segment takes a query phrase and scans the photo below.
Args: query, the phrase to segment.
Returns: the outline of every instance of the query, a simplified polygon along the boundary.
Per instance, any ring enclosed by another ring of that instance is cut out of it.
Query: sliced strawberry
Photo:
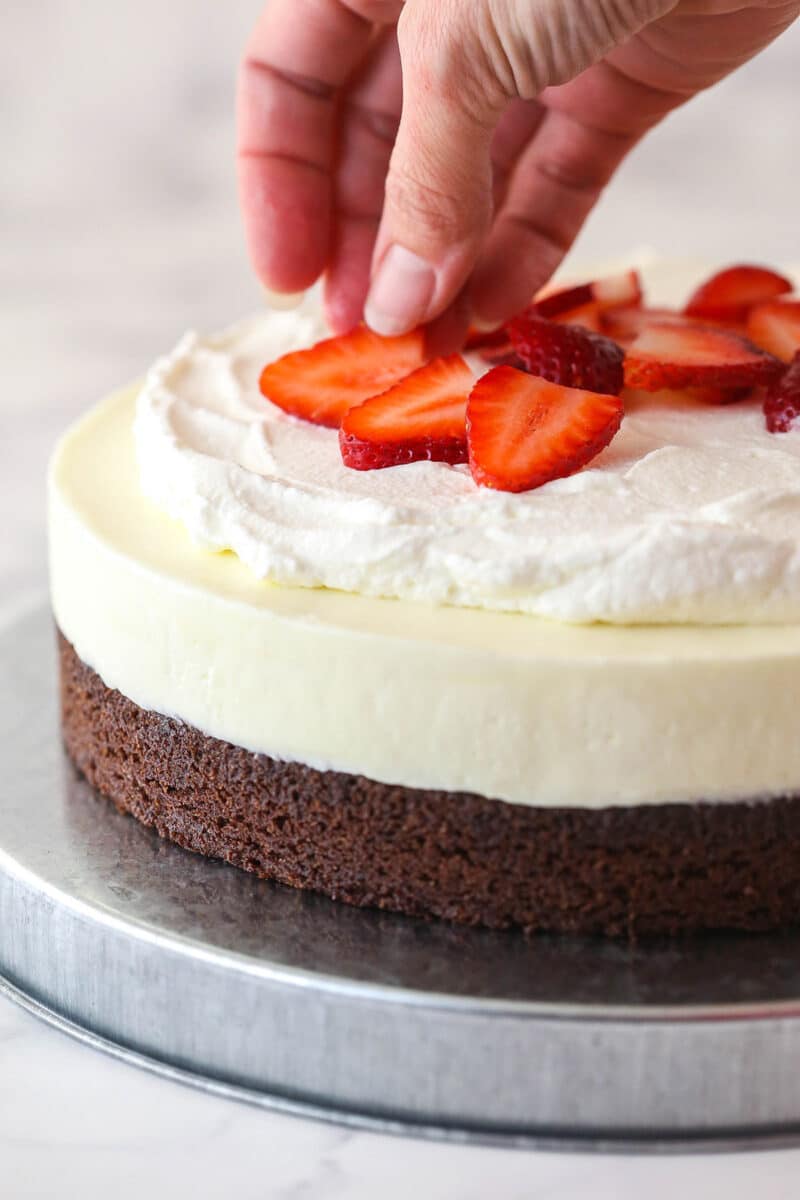
[[[598,454],[611,440],[619,428],[623,413],[622,401],[618,397],[564,387],[506,366],[499,366],[487,373],[473,387],[467,406],[467,435],[470,469],[477,484],[498,490],[519,492],[532,489],[554,479],[574,473]]]
[[[584,309],[587,305],[594,304],[599,306],[598,311],[624,305],[634,305],[642,302],[642,290],[639,276],[636,271],[632,270],[620,274],[558,290],[537,298],[534,302],[537,315],[551,319],[561,317],[578,309]]]
[[[579,325],[594,332],[603,333],[603,316],[622,306],[633,308],[641,304],[642,292],[639,276],[636,271],[628,271],[621,274],[541,294],[513,320],[526,316],[538,316],[561,323]],[[483,332],[474,327],[469,330],[463,347],[465,351],[478,351],[486,362],[515,365],[505,326]]]
[[[640,305],[643,298],[643,291],[639,274],[637,270],[629,270],[612,276],[608,276],[594,282],[592,286],[593,299],[598,302],[605,308],[612,308],[621,306]]]
[[[774,382],[768,390],[764,402],[764,411],[767,430],[774,433],[790,431],[800,419],[800,350],[798,350],[791,364],[781,377]]]
[[[343,419],[339,437],[341,454],[345,465],[357,470],[367,470],[394,466],[420,460],[462,463],[467,461],[465,416],[467,399],[475,378],[466,363],[458,354],[444,358],[439,358],[416,370],[384,392],[348,410]]]
[[[471,352],[476,353],[483,361],[492,365],[499,365],[503,364],[519,366],[519,362],[508,334],[507,330],[504,326],[497,334],[502,334],[502,338],[498,336],[493,342],[484,345]],[[467,345],[466,350],[471,349]]]
[[[344,335],[324,340],[309,349],[290,353],[267,365],[260,375],[260,390],[266,398],[288,413],[325,426],[338,427],[344,414],[352,406],[384,390],[424,363],[427,359],[424,333],[420,329],[397,338],[384,338],[362,326]]]
[[[780,373],[779,361],[735,333],[710,326],[657,322],[647,325],[628,350],[625,360],[625,382],[628,387],[651,391],[712,386],[727,388],[745,387],[768,383]]]
[[[792,285],[789,280],[767,268],[750,265],[737,265],[716,273],[693,293],[685,308],[685,313],[695,319],[728,322],[745,322],[749,311],[755,305],[792,291]]]
[[[602,333],[602,322],[603,310],[598,302],[593,301],[558,315],[553,319],[557,323],[578,326],[589,331],[597,333]]]
[[[785,362],[791,362],[795,354],[800,348],[800,298],[765,303],[754,308],[749,315],[747,325],[748,336],[759,346],[773,354]]]
[[[511,320],[516,320],[528,316],[541,316],[545,319],[563,324],[576,325],[596,333],[602,332],[603,308],[597,301],[589,300],[581,305],[558,312],[551,317],[540,312],[538,303],[534,303]],[[477,351],[485,361],[499,364],[512,360],[512,350],[508,337],[506,325],[484,334],[474,331],[470,332],[464,345],[464,350],[470,352]],[[573,289],[577,293],[585,289]]]
[[[611,308],[600,313],[601,330],[604,334],[623,345],[629,345],[644,329],[649,324],[656,322],[686,324],[688,319],[683,315],[666,308],[648,308],[635,305]]]
[[[524,365],[509,342],[507,348],[503,350],[487,351],[483,351],[479,352],[482,360],[490,366],[496,366],[503,365],[515,367],[516,369],[525,370]]]
[[[535,316],[525,314],[509,322],[507,329],[514,350],[523,368],[533,374],[563,386],[617,395],[622,389],[624,352],[615,342],[599,334],[588,331],[576,325],[561,324]]]
[[[752,396],[753,389],[749,386],[728,388],[712,385],[692,387],[684,389],[688,396],[701,403],[711,405],[725,405],[740,402]]]
[[[550,292],[535,300],[512,319],[527,315],[538,315],[552,320],[572,311],[594,305],[592,293],[593,284],[588,283]],[[508,338],[505,325],[501,325],[493,329],[482,331],[473,326],[469,328],[463,348],[466,351],[482,351],[488,362],[490,352],[495,349],[508,348]]]
[[[532,307],[538,315],[550,319],[555,319],[565,313],[584,306],[593,302],[592,283],[586,283],[550,292],[534,300]]]
[[[463,346],[464,351],[469,352],[479,350],[490,349],[508,344],[508,338],[503,325],[487,330],[482,330],[472,325],[468,330]]]

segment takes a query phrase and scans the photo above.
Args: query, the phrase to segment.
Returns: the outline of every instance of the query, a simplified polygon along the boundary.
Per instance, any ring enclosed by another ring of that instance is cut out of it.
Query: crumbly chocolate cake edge
[[[584,808],[529,807],[471,794],[408,788],[259,755],[205,734],[190,725],[142,708],[104,683],[58,631],[63,736],[68,753],[85,778],[118,808],[182,847],[289,886],[319,891],[340,902],[485,927],[630,937],[718,929],[767,930],[800,921],[800,794],[753,801]]]

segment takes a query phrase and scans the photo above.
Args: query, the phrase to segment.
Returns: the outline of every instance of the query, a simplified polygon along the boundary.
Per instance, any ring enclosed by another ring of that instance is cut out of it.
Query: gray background
[[[213,329],[261,302],[243,251],[233,172],[233,86],[237,54],[260,5],[253,0],[0,0],[0,619],[44,582],[43,473],[48,452],[63,424],[104,392],[138,374],[188,326]],[[137,1197],[159,1180],[155,1193],[296,1198],[407,1196],[485,1200],[489,1196],[612,1199],[690,1195],[794,1197],[800,1152],[731,1159],[605,1160],[448,1148],[347,1133],[242,1109],[145,1077],[80,1048],[2,1004],[0,1014],[0,1191],[9,1198],[58,1195]],[[800,159],[797,150],[800,25],[731,79],[675,115],[630,158],[583,233],[574,258],[605,258],[647,244],[666,253],[797,262]]]

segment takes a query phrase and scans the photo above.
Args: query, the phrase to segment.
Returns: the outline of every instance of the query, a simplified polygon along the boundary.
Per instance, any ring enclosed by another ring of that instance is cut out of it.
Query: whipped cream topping
[[[259,314],[212,338],[189,334],[149,371],[138,400],[135,430],[141,486],[147,497],[185,526],[195,543],[214,551],[232,550],[256,577],[292,585],[532,614],[578,623],[772,623],[800,621],[800,432],[768,434],[758,401],[713,408],[668,395],[628,394],[622,429],[609,447],[582,472],[523,494],[503,494],[476,487],[467,467],[424,462],[364,474],[343,467],[336,432],[288,416],[260,396],[257,379],[264,363],[327,335],[315,297],[308,297],[297,310]],[[655,266],[645,274],[651,303],[673,302],[667,277]]]

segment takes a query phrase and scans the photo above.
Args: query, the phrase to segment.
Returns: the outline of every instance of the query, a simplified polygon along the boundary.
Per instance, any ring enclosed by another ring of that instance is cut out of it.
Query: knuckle
[[[459,240],[469,226],[466,209],[463,198],[446,193],[402,170],[392,169],[386,179],[386,201],[395,213],[400,213],[411,228],[423,228],[438,241],[450,242]]]
[[[483,2],[471,3],[466,0],[439,0],[434,4],[409,0],[400,16],[397,33],[404,83],[417,99],[425,97],[433,102],[455,107],[477,124],[485,124],[487,117],[507,101],[504,73],[493,50],[498,44],[488,6]]]
[[[452,0],[437,0],[437,4],[421,3],[412,0],[403,7],[397,26],[398,45],[404,69],[426,74],[432,83],[446,84],[455,77],[468,58],[472,31],[466,17],[471,5],[466,3],[454,4]]]
[[[591,193],[600,190],[608,180],[610,171],[602,170],[599,165],[590,161],[577,160],[571,156],[561,156],[552,153],[536,164],[538,173],[548,182],[569,191]]]

